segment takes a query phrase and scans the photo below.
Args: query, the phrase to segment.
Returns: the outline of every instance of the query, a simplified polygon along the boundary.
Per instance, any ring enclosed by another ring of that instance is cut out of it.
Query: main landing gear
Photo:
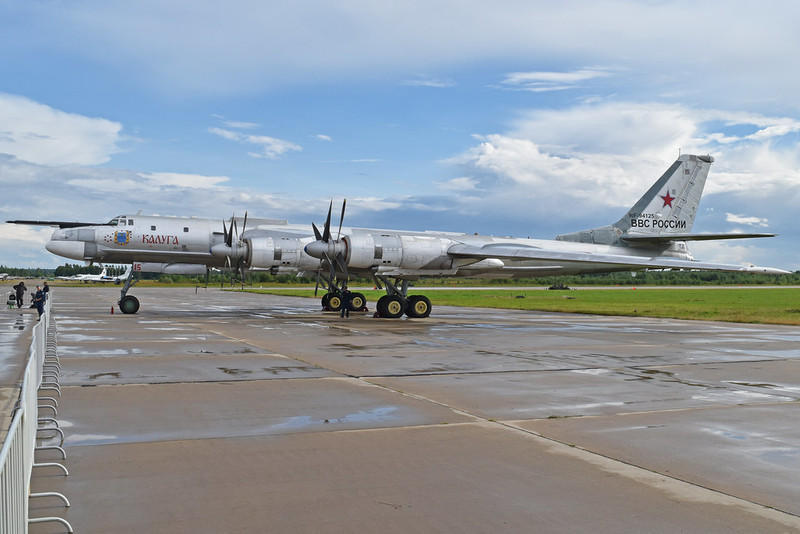
[[[377,316],[384,318],[399,318],[404,314],[411,318],[425,318],[430,315],[432,307],[430,300],[425,295],[414,295],[408,296],[407,292],[409,281],[403,280],[399,288],[385,277],[376,275],[375,278],[379,288],[382,281],[386,288],[387,294],[381,297],[376,304]]]
[[[124,314],[136,314],[140,307],[139,299],[131,295],[126,295],[131,286],[135,284],[133,277],[133,268],[130,273],[126,280],[121,292],[121,297],[118,303],[120,311]]]
[[[411,318],[425,318],[430,315],[432,308],[431,302],[425,295],[407,295],[409,283],[406,279],[398,287],[397,282],[393,283],[383,276],[375,276],[376,285],[380,288],[385,287],[387,294],[381,297],[376,304],[376,317],[387,318],[399,318],[405,315]],[[321,301],[323,308],[328,311],[340,311],[343,304],[342,294],[343,290],[326,280],[328,292],[323,296]],[[355,292],[351,294],[351,311],[366,311],[367,307],[366,297],[362,293]]]
[[[343,305],[343,300],[341,291],[337,288],[333,289],[324,295],[321,300],[322,305],[325,310],[336,311],[340,311]],[[354,292],[351,295],[351,311],[366,311],[367,307],[367,301],[365,296],[362,293]]]

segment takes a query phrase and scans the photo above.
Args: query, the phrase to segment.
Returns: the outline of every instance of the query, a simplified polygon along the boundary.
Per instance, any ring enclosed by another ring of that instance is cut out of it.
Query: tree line
[[[790,274],[777,276],[747,273],[704,271],[648,271],[626,272],[509,279],[430,278],[419,281],[416,285],[437,286],[546,286],[559,283],[570,286],[585,286],[690,285],[800,285],[800,271]],[[66,264],[53,269],[31,268],[13,268],[0,265],[0,273],[7,273],[12,277],[51,278],[81,274],[98,274],[102,271],[98,265]],[[191,283],[199,285],[240,285],[241,281],[233,279],[230,273],[211,270],[208,276],[170,275],[155,273],[141,273],[137,276],[146,280],[155,280],[166,283]],[[291,284],[314,285],[316,277],[297,277],[293,275],[272,275],[265,272],[247,273],[245,285]],[[106,272],[112,276],[123,274],[126,266],[109,266]],[[350,285],[373,285],[374,281],[370,278],[351,280]]]

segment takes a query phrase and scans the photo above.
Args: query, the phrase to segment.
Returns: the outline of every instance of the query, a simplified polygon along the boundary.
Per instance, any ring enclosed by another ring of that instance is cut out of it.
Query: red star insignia
[[[673,197],[667,191],[666,195],[660,197],[663,199],[664,203],[662,207],[664,207],[668,206],[672,207],[672,201],[676,199]]]

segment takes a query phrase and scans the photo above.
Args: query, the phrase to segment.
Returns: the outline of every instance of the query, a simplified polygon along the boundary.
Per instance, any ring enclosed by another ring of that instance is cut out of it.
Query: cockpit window
[[[128,219],[127,221],[127,225],[134,225],[134,220],[132,219]]]
[[[119,217],[116,217],[107,223],[107,225],[112,226],[117,226],[119,223]]]

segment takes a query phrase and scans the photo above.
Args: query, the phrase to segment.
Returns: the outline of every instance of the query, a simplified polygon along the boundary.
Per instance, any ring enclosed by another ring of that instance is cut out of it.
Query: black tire
[[[321,299],[321,303],[323,308],[324,309],[328,308],[329,304],[329,300],[331,295],[330,293],[325,293]]]
[[[379,299],[376,307],[380,317],[387,318],[399,318],[404,314],[406,306],[406,300],[397,295],[385,295]]]
[[[407,316],[413,318],[425,318],[430,315],[432,307],[430,300],[425,295],[413,295],[408,298],[408,301],[406,312]]]
[[[129,294],[120,300],[119,305],[120,311],[124,314],[133,314],[137,313],[140,307],[140,304],[137,298]]]
[[[365,311],[367,302],[365,295],[357,292],[353,292],[351,296],[351,311]]]
[[[335,294],[329,294],[328,303],[327,307],[333,311],[340,311],[343,305],[343,301],[341,295],[333,293]]]

